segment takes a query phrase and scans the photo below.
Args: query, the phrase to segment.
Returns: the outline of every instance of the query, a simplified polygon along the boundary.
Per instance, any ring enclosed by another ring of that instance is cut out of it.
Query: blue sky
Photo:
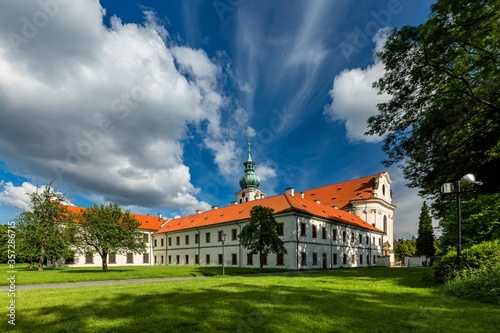
[[[395,217],[395,237],[408,237],[416,233],[421,203],[414,190],[405,187],[405,181],[396,167],[384,168],[382,164],[381,138],[364,136],[367,117],[377,112],[375,104],[387,100],[388,96],[377,96],[370,86],[384,71],[374,54],[394,27],[421,24],[428,18],[431,1],[245,1],[241,0],[201,1],[91,1],[43,0],[30,2],[10,1],[0,4],[0,223],[6,223],[28,207],[27,192],[50,181],[73,204],[86,207],[96,203],[116,202],[135,213],[161,213],[165,216],[186,215],[213,205],[224,206],[234,200],[246,155],[247,139],[251,140],[256,172],[261,178],[261,188],[268,196],[280,193],[287,187],[303,190],[368,175],[384,170],[389,171],[393,179],[394,202],[398,207]]]

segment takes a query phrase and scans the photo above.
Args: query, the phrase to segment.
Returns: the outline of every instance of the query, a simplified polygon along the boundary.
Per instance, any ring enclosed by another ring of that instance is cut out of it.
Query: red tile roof
[[[336,206],[340,209],[347,209],[351,201],[364,199],[377,198],[373,195],[373,191],[375,184],[375,178],[385,172],[381,172],[373,175],[339,183],[325,186],[309,190],[303,191],[304,195],[304,199],[312,201],[319,200],[323,204],[332,207]],[[300,197],[300,193],[295,193],[295,197]]]
[[[154,230],[154,231],[158,230],[163,223],[167,221],[156,216],[147,215],[143,215],[130,213],[131,216],[135,218],[141,223],[139,227],[139,229],[150,230]],[[88,208],[85,208],[74,206],[66,206],[67,209],[72,212],[76,214],[82,214],[80,213]]]
[[[157,233],[162,233],[209,226],[224,223],[240,221],[246,220],[250,218],[250,212],[253,207],[257,205],[265,206],[274,209],[274,214],[293,211],[301,213],[338,221],[354,226],[379,232],[380,230],[365,222],[359,217],[355,215],[317,203],[295,197],[288,194],[283,194],[266,198],[232,205],[207,211],[197,214],[171,220],[160,229]]]

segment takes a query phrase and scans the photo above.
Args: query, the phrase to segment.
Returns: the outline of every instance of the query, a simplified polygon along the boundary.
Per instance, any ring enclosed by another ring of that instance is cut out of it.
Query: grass
[[[16,267],[16,284],[21,285],[59,283],[110,280],[136,279],[147,278],[181,277],[190,276],[213,276],[222,274],[222,267],[184,266],[111,266],[108,272],[103,272],[101,267],[85,267],[44,269],[43,271],[29,270],[29,266],[23,264]],[[286,271],[277,269],[267,269],[233,268],[229,267],[225,269],[225,273],[229,275],[260,273]],[[0,271],[8,272],[7,264],[0,264]],[[0,279],[0,286],[7,286],[9,282],[5,279]]]
[[[425,268],[373,269],[351,269],[266,276],[219,276],[209,279],[88,287],[17,291],[16,331],[22,332],[368,332],[495,332],[500,324],[500,308],[491,305],[454,298],[446,295],[424,278],[430,271]],[[1,293],[0,304],[8,304],[7,293]],[[5,316],[1,328],[7,327]]]

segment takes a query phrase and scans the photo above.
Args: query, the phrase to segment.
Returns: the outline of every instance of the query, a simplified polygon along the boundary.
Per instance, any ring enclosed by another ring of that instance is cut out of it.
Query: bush
[[[481,301],[500,305],[500,264],[497,264],[490,268],[468,269],[460,271],[453,280],[449,281],[444,287],[444,291],[455,296],[468,299]]]
[[[463,270],[473,269],[473,270],[490,268],[500,263],[500,240],[494,240],[496,241],[491,241],[480,243],[462,251],[461,262],[460,268],[457,264],[456,259],[456,251],[451,251],[440,259],[434,264],[434,277],[437,283],[443,284],[455,278]]]

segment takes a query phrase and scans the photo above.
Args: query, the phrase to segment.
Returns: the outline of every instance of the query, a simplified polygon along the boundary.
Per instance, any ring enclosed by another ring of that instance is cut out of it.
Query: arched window
[[[383,196],[385,196],[386,188],[385,190],[385,185],[383,185],[382,188],[382,192]]]
[[[383,231],[387,233],[387,217],[388,216],[384,215],[383,220]]]

